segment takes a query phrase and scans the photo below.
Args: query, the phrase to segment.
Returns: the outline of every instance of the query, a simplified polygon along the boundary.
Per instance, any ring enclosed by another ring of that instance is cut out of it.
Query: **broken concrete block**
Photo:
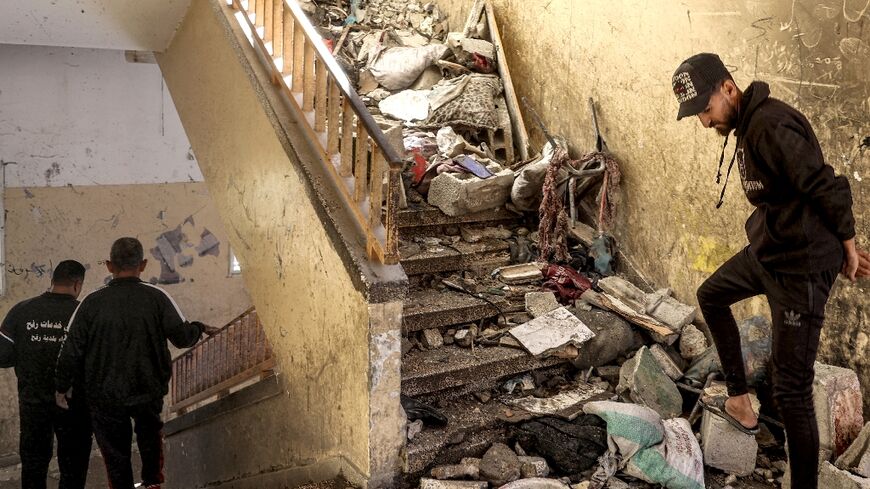
[[[646,294],[630,282],[618,276],[603,277],[599,280],[598,285],[604,292],[619,299],[624,304],[628,306],[637,313],[646,314],[645,302]]]
[[[526,263],[524,264],[512,265],[499,268],[492,274],[499,277],[505,283],[511,285],[527,283],[543,279],[542,265],[538,263]]]
[[[430,473],[432,477],[440,480],[453,479],[464,479],[462,478],[477,479],[479,476],[479,466],[474,464],[456,464],[454,465],[443,465],[433,468]]]
[[[627,392],[633,402],[653,409],[665,420],[681,415],[683,400],[674,382],[664,373],[656,360],[645,345],[636,353],[634,357],[623,364],[620,370],[620,381],[616,391],[621,394]]]
[[[489,484],[485,481],[459,481],[449,480],[451,481],[425,478],[420,478],[420,489],[487,489]]]
[[[518,459],[522,464],[522,468],[521,470],[523,478],[542,477],[546,477],[550,474],[550,469],[545,458],[540,457],[526,456],[519,456]]]
[[[845,452],[857,437],[864,425],[862,397],[859,381],[856,373],[849,369],[827,365],[816,362],[814,366],[815,370],[815,377],[813,387],[813,397],[819,433],[820,449],[830,450],[836,458]]]
[[[530,354],[537,356],[546,355],[555,350],[569,344],[578,347],[593,337],[594,333],[578,318],[565,308],[561,307],[528,322],[510,329],[510,334],[519,341]]]
[[[702,450],[705,464],[736,476],[746,476],[752,474],[755,468],[758,445],[754,436],[746,434],[740,431],[723,418],[704,410],[700,429]],[[704,394],[708,396],[727,395],[727,388],[723,382],[715,382],[705,390]],[[756,413],[760,408],[760,403],[755,395],[750,394],[750,401]]]
[[[866,423],[858,436],[844,453],[835,462],[836,467],[843,470],[848,470],[862,477],[870,477],[870,423]]]
[[[687,325],[694,321],[697,315],[698,310],[697,306],[691,306],[680,302],[672,297],[670,289],[662,289],[644,297],[646,313],[669,326],[675,331],[680,332]]]
[[[643,339],[640,333],[619,316],[609,311],[597,309],[586,311],[576,307],[570,310],[595,333],[594,337],[582,345],[578,356],[572,360],[575,367],[584,371],[591,367],[597,367],[608,364],[631,351],[635,351],[643,345]],[[615,386],[618,381],[618,372],[614,383]]]
[[[440,174],[431,181],[428,197],[429,204],[438,207],[446,214],[453,217],[499,208],[507,202],[513,182],[514,174],[510,169],[506,169],[494,162],[485,166],[494,176],[484,179],[468,174],[452,173],[448,172]]]
[[[480,39],[476,39],[464,36],[461,32],[451,32],[447,34],[446,42],[447,46],[454,50],[459,49],[470,55],[477,54],[490,59],[495,59],[495,50],[494,46],[491,42]]]
[[[703,332],[692,324],[688,324],[683,328],[679,342],[679,349],[682,357],[688,360],[692,360],[705,352],[708,346],[706,337]]]
[[[522,465],[519,460],[518,456],[508,446],[501,443],[494,443],[484,455],[480,464],[480,476],[488,481],[497,487],[516,480],[520,478]]]
[[[538,317],[559,308],[560,306],[553,292],[529,292],[525,294],[525,306],[526,310],[534,318]]]
[[[655,344],[650,347],[650,352],[656,360],[666,375],[675,381],[681,378],[683,374],[680,368],[668,354],[660,344]]]
[[[818,487],[822,488],[841,489],[870,489],[870,479],[854,475],[846,471],[839,469],[826,460],[821,465],[818,481]]]
[[[430,349],[438,348],[443,346],[443,338],[440,332],[436,327],[431,329],[427,329],[422,332],[420,336],[421,342],[425,348]]]

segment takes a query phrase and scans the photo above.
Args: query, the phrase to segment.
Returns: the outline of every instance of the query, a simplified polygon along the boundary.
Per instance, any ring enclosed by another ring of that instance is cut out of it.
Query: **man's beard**
[[[726,101],[727,107],[727,111],[725,115],[726,121],[724,125],[717,125],[715,126],[717,133],[721,136],[725,137],[729,135],[732,130],[736,128],[737,120],[737,112],[736,107],[731,104],[732,103]]]

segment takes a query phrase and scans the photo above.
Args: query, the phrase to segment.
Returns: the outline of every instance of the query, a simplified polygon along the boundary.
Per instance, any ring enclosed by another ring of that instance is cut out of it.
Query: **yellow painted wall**
[[[744,89],[753,78],[770,82],[772,95],[796,106],[808,116],[816,131],[827,159],[837,172],[847,176],[852,187],[859,247],[870,248],[868,236],[870,192],[870,148],[858,149],[862,140],[870,135],[870,10],[865,0],[695,0],[691,1],[535,0],[493,0],[517,93],[527,96],[553,133],[567,137],[575,156],[594,149],[587,98],[596,99],[604,138],[620,161],[624,179],[618,243],[656,286],[672,286],[681,300],[694,301],[696,287],[727,258],[747,244],[742,225],[750,212],[735,169],[722,209],[714,209],[720,191],[714,180],[722,141],[712,130],[702,128],[696,118],[676,122],[677,103],[671,89],[671,76],[680,62],[698,51],[718,52]],[[821,359],[857,369],[866,391],[870,392],[870,336],[870,283],[851,285],[840,279],[828,307]],[[453,30],[462,29],[470,0],[439,0],[438,4],[448,13]],[[755,298],[738,308],[738,316],[767,311],[765,301]],[[526,114],[526,125],[540,145],[542,136]]]
[[[5,189],[6,225],[5,232],[7,289],[0,299],[0,314],[4,315],[16,303],[39,294],[49,288],[52,266],[65,259],[76,259],[87,267],[83,294],[100,287],[109,276],[104,264],[113,241],[121,236],[134,236],[141,240],[149,263],[142,277],[145,281],[160,275],[160,265],[149,251],[161,234],[179,227],[185,238],[181,243],[182,253],[193,258],[189,266],[177,268],[182,281],[176,284],[159,285],[173,296],[188,319],[221,326],[249,307],[251,303],[241,277],[228,275],[228,241],[222,224],[204,183],[163,184],[69,187],[11,188]],[[4,369],[0,373],[0,454],[18,451],[18,413],[16,380],[13,371]],[[206,229],[214,234],[220,243],[217,256],[207,255],[200,257],[195,249]]]
[[[365,477],[369,469],[368,414],[369,345],[368,308],[364,294],[355,287],[314,206],[313,197],[298,162],[291,161],[241,63],[218,12],[220,1],[194,0],[187,16],[170,47],[158,60],[204,176],[245,271],[244,279],[277,356],[286,395],[282,408],[269,414],[291,420],[290,427],[264,442],[274,447],[271,458],[245,461],[245,465],[256,464],[265,472],[329,461],[341,457]],[[250,423],[270,423],[269,419],[257,418]]]

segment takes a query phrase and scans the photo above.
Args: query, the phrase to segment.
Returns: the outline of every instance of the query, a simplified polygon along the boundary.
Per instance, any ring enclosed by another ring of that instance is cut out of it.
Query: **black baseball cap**
[[[680,105],[678,113],[677,120],[700,113],[706,108],[710,97],[718,82],[732,76],[722,62],[718,55],[710,53],[699,53],[685,60],[675,72],[672,79],[673,91]]]

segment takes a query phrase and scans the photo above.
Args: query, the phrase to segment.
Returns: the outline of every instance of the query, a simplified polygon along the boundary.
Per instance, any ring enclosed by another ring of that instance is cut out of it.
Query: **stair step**
[[[403,326],[405,334],[426,329],[475,322],[488,317],[493,317],[500,313],[515,312],[522,309],[522,305],[513,305],[507,299],[497,296],[487,296],[492,304],[471,295],[452,290],[423,289],[411,292],[405,299]]]
[[[397,217],[397,222],[401,235],[405,236],[407,232],[414,232],[414,228],[419,228],[463,224],[481,223],[496,225],[499,221],[514,222],[519,222],[523,218],[503,207],[496,209],[460,216],[452,217],[447,215],[438,208],[424,203],[412,204],[407,208],[399,211]]]
[[[508,438],[507,422],[498,416],[506,407],[495,398],[483,405],[475,399],[463,398],[450,402],[449,406],[439,410],[448,418],[447,426],[438,428],[427,426],[407,444],[408,467],[406,477],[419,477],[427,474],[431,468],[438,465],[459,463],[463,457],[481,457],[494,442],[506,442]]]
[[[506,240],[494,239],[488,239],[473,243],[467,243],[460,241],[451,247],[443,246],[439,247],[438,251],[424,251],[413,256],[401,259],[401,263],[407,275],[414,275],[471,269],[484,262],[494,267],[506,265],[510,263],[509,244]]]
[[[447,396],[453,396],[495,388],[501,381],[528,371],[567,364],[565,360],[554,357],[539,359],[519,349],[506,347],[476,347],[474,350],[453,345],[449,345],[429,351],[414,350],[405,355],[402,362],[402,393],[411,397],[443,392]]]

